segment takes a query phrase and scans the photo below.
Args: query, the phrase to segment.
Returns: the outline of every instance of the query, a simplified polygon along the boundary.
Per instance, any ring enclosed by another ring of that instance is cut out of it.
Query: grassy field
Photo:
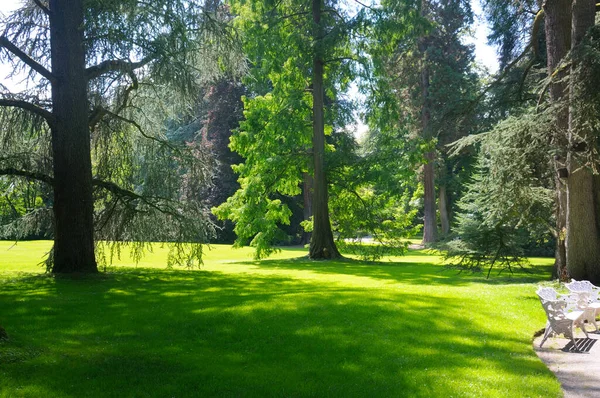
[[[286,249],[268,261],[252,261],[250,251],[215,245],[207,254],[202,270],[164,270],[166,250],[158,248],[136,268],[125,259],[101,275],[76,279],[49,277],[38,264],[50,242],[0,242],[0,322],[10,335],[10,341],[0,342],[0,397],[478,397],[561,397],[559,384],[534,353],[531,344],[533,332],[544,326],[545,315],[535,295],[536,283],[548,279],[550,260],[536,260],[535,273],[497,277],[487,280],[480,275],[460,274],[440,267],[438,258],[423,251],[411,251],[407,256],[374,263],[354,261],[314,262],[304,259],[305,249]]]

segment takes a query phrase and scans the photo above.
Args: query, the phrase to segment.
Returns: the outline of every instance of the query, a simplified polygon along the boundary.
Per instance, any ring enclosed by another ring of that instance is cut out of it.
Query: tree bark
[[[424,201],[424,211],[423,243],[428,243],[435,242],[437,238],[436,204],[435,189],[435,150],[425,154],[425,163],[423,167]],[[420,80],[421,96],[421,122],[422,134],[425,139],[431,139],[430,122],[431,117],[429,99],[429,89],[430,83],[429,70],[427,62],[427,51],[426,36],[420,37],[418,46],[422,61]],[[422,0],[420,15],[425,18],[427,14],[428,0]]]
[[[324,64],[320,47],[323,37],[323,31],[320,21],[323,0],[312,0],[312,12],[314,25],[313,38],[314,45],[313,66],[313,143],[314,178],[312,207],[313,205],[313,229],[308,257],[312,259],[332,259],[341,257],[334,241],[329,217],[327,185],[325,177],[324,164],[325,145],[324,124],[324,90],[323,86]]]
[[[567,182],[567,212],[566,255],[568,271],[571,277],[577,279],[586,279],[596,283],[600,282],[600,237],[597,220],[598,214],[596,202],[597,194],[592,171],[570,151],[567,156],[567,167],[569,171],[569,176]],[[575,48],[581,41],[588,29],[594,25],[595,13],[595,0],[574,0],[572,6],[572,13],[571,50]],[[569,148],[582,141],[587,143],[591,147],[595,145],[592,134],[576,116],[575,104],[571,102],[569,112]],[[576,98],[573,94],[574,84],[579,77],[576,72],[576,65],[571,66],[571,98]]]
[[[55,121],[52,131],[52,144],[54,179],[54,244],[52,273],[97,272],[97,268],[94,251],[93,220],[92,175],[90,144],[90,134],[88,124],[87,81],[85,73],[85,53],[83,39],[84,12],[82,0],[50,0],[49,5],[51,56],[52,72],[56,79],[52,86],[53,114]]]
[[[448,235],[450,231],[450,219],[448,207],[447,189],[445,185],[440,185],[438,189],[438,203],[440,216],[441,226],[441,231],[443,235]]]
[[[545,18],[545,32],[547,52],[547,61],[548,75],[552,75],[571,47],[571,0],[548,0],[543,3]],[[565,183],[556,174],[555,178],[556,194],[556,226],[557,238],[553,276],[562,279],[568,279],[566,257],[565,239],[566,235],[566,217],[567,199]],[[556,123],[560,132],[559,136],[553,138],[553,144],[559,151],[559,159],[555,160],[555,168],[561,168],[566,159],[566,151],[569,114],[568,109],[565,105],[556,113]],[[565,102],[568,98],[568,85],[563,79],[566,72],[560,72],[550,88],[550,98],[553,103]]]

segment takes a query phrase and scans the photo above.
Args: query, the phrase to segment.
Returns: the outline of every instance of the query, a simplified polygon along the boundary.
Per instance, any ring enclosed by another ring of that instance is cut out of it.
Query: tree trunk
[[[423,243],[435,242],[437,238],[436,205],[435,190],[435,174],[434,170],[435,152],[432,151],[425,154],[425,163],[423,167],[424,201],[424,216],[423,239]],[[428,101],[429,93],[429,74],[425,59],[421,76],[421,86],[423,103],[422,106],[422,127],[423,135],[426,139],[430,139],[431,135],[429,131],[430,113]]]
[[[425,163],[423,167],[424,201],[424,211],[423,243],[428,243],[435,242],[437,238],[436,204],[435,189],[435,173],[434,169],[435,153],[436,152],[432,151],[425,154]],[[421,107],[421,120],[422,136],[427,140],[431,139],[430,122],[431,117],[429,99],[429,92],[430,80],[427,56],[427,36],[421,36],[419,39],[418,48],[422,59],[420,80],[421,98],[422,102]],[[428,13],[428,0],[422,0],[420,13],[422,17],[426,17]]]
[[[52,273],[97,272],[94,250],[92,180],[90,142],[90,134],[88,124],[87,81],[85,73],[85,55],[83,39],[84,12],[82,0],[50,0],[50,31],[52,72],[57,80],[52,85],[53,112],[56,122],[52,129],[52,141],[54,184],[54,201],[53,205],[55,226],[54,233],[53,265]]]
[[[324,90],[323,85],[324,65],[320,48],[323,37],[323,31],[320,23],[322,4],[322,0],[312,0],[312,9],[314,28],[313,82],[313,142],[314,176],[313,198],[312,202],[313,210],[313,229],[308,257],[312,259],[332,259],[341,257],[334,241],[329,218],[327,186],[324,169],[325,140],[324,129]]]
[[[438,193],[438,203],[440,216],[441,226],[441,231],[443,235],[448,235],[450,231],[450,219],[448,207],[447,189],[445,185],[440,185]]]
[[[571,47],[571,0],[548,0],[543,3],[545,18],[545,32],[547,52],[547,61],[548,75],[552,75]],[[557,240],[553,276],[562,279],[567,279],[566,252],[565,244],[566,228],[566,213],[567,203],[566,186],[556,174],[555,178],[556,194],[556,224]],[[560,132],[559,136],[553,138],[553,144],[559,150],[560,158],[555,161],[555,168],[562,168],[566,158],[566,154],[568,123],[569,117],[568,108],[565,106],[558,111],[556,117],[556,123]],[[550,97],[552,102],[557,103],[564,102],[568,96],[568,86],[564,80],[556,79],[550,87]],[[561,72],[557,77],[564,78],[565,73]]]
[[[576,279],[587,279],[595,283],[600,282],[600,238],[597,221],[598,215],[596,204],[597,188],[594,183],[594,177],[591,170],[575,156],[571,150],[568,154],[567,163],[569,171],[569,176],[567,182],[567,212],[566,257],[569,274]],[[574,0],[572,7],[572,39],[571,48],[574,49],[581,41],[588,29],[594,25],[595,13],[595,0]],[[571,102],[569,113],[569,148],[582,141],[587,143],[591,148],[594,144],[592,134],[576,116],[576,110]],[[571,90],[579,77],[575,71],[576,65],[573,65],[571,71]]]
[[[303,190],[302,188],[303,196],[303,217],[304,221],[309,221],[313,214],[312,207],[312,200],[313,180],[312,176],[308,173],[304,173],[303,178]],[[303,232],[302,237],[301,243],[306,244],[310,243],[312,232]]]

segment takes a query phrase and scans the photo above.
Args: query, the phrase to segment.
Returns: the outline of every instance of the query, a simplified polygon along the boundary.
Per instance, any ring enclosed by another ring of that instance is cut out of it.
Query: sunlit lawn
[[[0,322],[10,334],[9,342],[0,342],[0,397],[375,397],[561,397],[559,383],[534,354],[531,343],[533,333],[544,326],[544,314],[535,294],[536,283],[548,278],[550,260],[539,260],[534,274],[486,278],[443,269],[438,258],[421,251],[412,251],[405,257],[374,263],[353,261],[315,262],[304,259],[305,249],[287,249],[268,261],[252,262],[249,250],[234,250],[227,246],[212,246],[202,270],[164,270],[166,250],[158,248],[136,268],[123,259],[119,265],[98,276],[75,279],[46,277],[38,264],[50,242],[23,242],[11,248],[11,242],[0,242]]]

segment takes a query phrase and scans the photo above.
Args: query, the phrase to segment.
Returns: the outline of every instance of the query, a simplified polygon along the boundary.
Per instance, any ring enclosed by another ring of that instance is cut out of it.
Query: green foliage
[[[333,230],[341,250],[359,255],[365,259],[375,260],[384,255],[393,253],[398,254],[404,251],[406,239],[417,233],[421,226],[415,223],[417,209],[414,205],[415,197],[418,193],[411,184],[411,179],[395,186],[397,174],[404,175],[401,168],[390,169],[391,162],[382,162],[378,152],[369,152],[359,155],[357,148],[335,151],[330,158],[330,172],[336,183],[331,184],[329,207]],[[364,235],[370,235],[377,245],[365,244],[359,238]],[[403,159],[403,153],[396,153],[397,166]],[[344,144],[338,141],[336,147],[343,148]],[[353,240],[351,244],[343,243],[348,240]],[[348,153],[356,155],[348,157]]]
[[[460,150],[466,145],[479,144],[478,170],[459,204],[460,212],[458,216],[454,239],[440,245],[447,250],[446,260],[462,268],[473,270],[489,267],[488,276],[493,267],[512,271],[512,266],[524,264],[525,249],[531,242],[547,239],[554,231],[552,219],[554,200],[553,172],[548,163],[550,151],[550,138],[554,133],[553,118],[550,112],[537,113],[532,109],[518,116],[509,117],[487,133],[462,139],[455,144],[455,151]]]
[[[592,169],[594,174],[598,174],[600,167],[599,145],[600,141],[600,94],[596,88],[600,82],[600,25],[595,25],[589,30],[579,46],[573,52],[570,60],[574,63],[572,83],[572,99],[570,103],[571,109],[572,123],[577,124],[578,128],[570,133],[578,134],[572,138],[572,145],[579,145],[579,149],[571,151],[572,156],[581,164]]]
[[[364,242],[361,238],[351,241],[339,241],[335,243],[341,253],[348,255],[348,254],[360,259],[362,261],[369,261],[373,262],[381,259],[387,256],[402,256],[407,253],[408,241],[386,242],[382,243],[378,242],[373,243],[369,242]]]
[[[531,25],[534,16],[531,12],[537,12],[539,8],[539,2],[532,0],[522,0],[518,2],[508,2],[501,0],[484,0],[482,7],[490,24],[490,33],[487,38],[491,44],[496,44],[499,48],[499,57],[500,69],[503,69],[523,51],[524,43],[530,43]],[[545,45],[540,46],[545,52]]]
[[[473,17],[469,2],[463,1],[440,2],[432,1],[414,3],[407,1],[382,1],[382,13],[375,23],[367,50],[371,55],[372,73],[363,89],[369,96],[366,114],[370,129],[365,148],[370,160],[382,175],[378,180],[380,189],[402,195],[412,196],[416,193],[420,176],[419,167],[428,161],[423,157],[427,153],[434,154],[436,186],[446,188],[450,214],[463,189],[462,185],[471,168],[471,158],[467,152],[453,158],[447,156],[447,144],[478,129],[476,97],[479,83],[473,69],[473,48],[464,44],[462,38]],[[427,71],[427,98],[423,97],[424,71]],[[427,114],[427,129],[423,129],[423,119]]]
[[[243,35],[246,54],[254,62],[245,81],[251,93],[244,99],[244,120],[232,135],[230,148],[244,158],[244,163],[233,166],[239,177],[240,189],[223,204],[213,210],[219,219],[228,219],[236,223],[237,247],[249,244],[256,248],[256,257],[261,258],[274,252],[273,244],[284,241],[288,238],[280,227],[290,223],[291,211],[282,198],[299,196],[304,173],[312,173],[312,103],[311,82],[313,55],[316,50],[312,43],[312,15],[309,3],[289,0],[272,4],[268,2],[233,2],[233,11],[237,14],[236,23]],[[349,32],[359,18],[351,19],[333,1],[328,6],[337,12],[323,12],[323,25],[327,35],[319,43],[318,50],[325,61],[325,135],[340,134],[349,119],[348,103],[339,100],[339,95],[346,90],[355,73],[349,60],[352,56]],[[330,139],[328,147],[329,156],[339,150]]]
[[[142,253],[151,247],[148,241],[175,242],[168,264],[197,265],[201,260],[201,242],[207,242],[214,232],[202,194],[211,183],[214,163],[207,150],[198,144],[168,141],[168,123],[174,124],[178,118],[189,118],[200,88],[208,81],[225,75],[238,76],[245,71],[246,63],[226,8],[221,2],[159,0],[150,2],[109,0],[99,1],[84,0],[85,23],[82,27],[86,52],[89,110],[89,126],[91,134],[95,236],[98,241],[98,256],[101,263],[118,255],[120,245],[135,245],[134,257],[139,260]],[[52,111],[52,103],[48,100],[49,82],[39,79],[15,55],[3,48],[0,52],[0,61],[10,61],[15,73],[27,71],[30,83],[22,92],[12,92],[0,84],[0,99],[19,102],[19,107],[0,106],[0,177],[1,190],[32,186],[21,179],[34,180],[46,184],[34,206],[9,208],[6,195],[0,203],[0,221],[4,226],[0,234],[22,237],[48,226],[52,179],[51,137],[48,125],[43,115]],[[29,0],[16,12],[0,19],[1,34],[43,67],[50,70],[50,31],[48,16],[38,4]],[[12,217],[6,225],[6,211],[19,213],[20,219]],[[31,107],[40,111],[30,112]]]

